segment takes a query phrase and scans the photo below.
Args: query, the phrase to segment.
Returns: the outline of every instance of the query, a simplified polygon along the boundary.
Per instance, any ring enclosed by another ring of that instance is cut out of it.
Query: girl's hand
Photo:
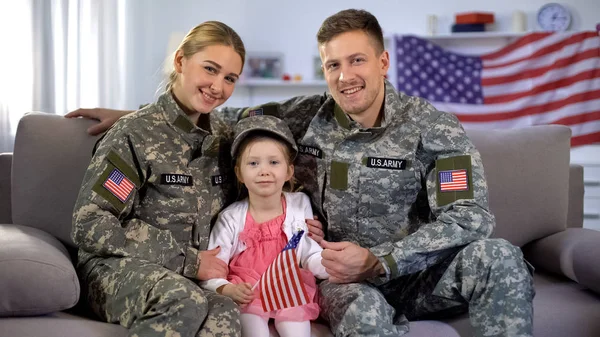
[[[319,218],[315,215],[313,219],[307,219],[305,220],[309,231],[308,236],[320,244],[324,237],[323,225],[322,224],[318,219]]]
[[[252,289],[252,285],[248,283],[241,283],[239,284],[227,284],[218,288],[217,292],[223,295],[227,296],[231,298],[239,305],[247,305],[252,301],[254,297],[254,293]]]
[[[198,255],[200,260],[200,266],[197,275],[197,279],[203,281],[215,278],[226,278],[228,273],[228,265],[216,256],[220,251],[220,246],[211,250],[204,251],[200,251]]]

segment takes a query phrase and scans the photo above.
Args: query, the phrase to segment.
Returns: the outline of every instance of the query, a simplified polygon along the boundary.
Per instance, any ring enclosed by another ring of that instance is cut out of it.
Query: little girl
[[[290,184],[294,172],[293,161],[297,153],[297,148],[290,130],[284,122],[273,116],[264,115],[245,118],[236,125],[235,136],[231,152],[235,162],[235,173],[239,182],[247,188],[248,198],[233,204],[222,211],[210,235],[209,250],[220,246],[219,258],[229,264],[229,274],[227,279],[213,279],[200,283],[203,287],[228,296],[241,305],[242,336],[269,336],[268,320],[274,318],[276,328],[281,337],[296,336],[310,336],[310,320],[318,318],[319,308],[315,298],[317,291],[315,276],[321,279],[330,277],[321,263],[321,247],[306,235],[302,236],[296,252],[305,289],[312,302],[305,305],[268,312],[264,312],[258,289],[254,289],[261,276],[294,234],[300,230],[309,233],[304,219],[314,219],[308,196],[302,193],[283,192],[284,185]]]

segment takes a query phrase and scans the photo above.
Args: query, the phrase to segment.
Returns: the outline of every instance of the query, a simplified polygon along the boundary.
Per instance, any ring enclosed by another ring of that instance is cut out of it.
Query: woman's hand
[[[101,108],[97,108],[87,109],[82,108],[72,111],[65,115],[66,118],[82,117],[90,119],[94,119],[101,122],[88,128],[87,132],[91,135],[97,135],[107,130],[120,118],[132,112],[128,110],[118,110]]]
[[[248,283],[242,283],[238,284],[227,284],[222,286],[217,289],[217,292],[221,294],[229,297],[235,301],[239,305],[247,305],[252,301],[254,297],[254,293],[252,289],[252,285]]]
[[[228,274],[228,265],[216,256],[220,251],[220,246],[211,250],[203,251],[199,251],[200,265],[197,275],[197,279],[204,281],[211,279],[218,278],[226,278]]]
[[[307,219],[305,220],[309,231],[308,236],[320,244],[324,237],[323,225],[322,224],[318,219],[319,218],[315,215],[312,219]]]

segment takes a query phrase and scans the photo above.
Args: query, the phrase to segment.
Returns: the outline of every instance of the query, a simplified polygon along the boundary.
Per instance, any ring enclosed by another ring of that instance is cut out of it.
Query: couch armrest
[[[41,230],[25,226],[13,225],[0,225],[0,317],[9,316],[22,316],[39,315],[67,309],[72,307],[77,303],[80,293],[80,287],[76,272],[66,249],[55,237]]]
[[[12,224],[11,207],[11,181],[12,153],[0,153],[0,224]]]
[[[536,267],[551,272],[563,275],[585,286],[600,294],[600,231],[581,228],[569,228],[563,231],[532,242],[523,248],[524,256]]]
[[[584,193],[583,166],[576,164],[571,164],[569,172],[569,197],[568,208],[567,227],[576,228],[583,228],[583,215]]]

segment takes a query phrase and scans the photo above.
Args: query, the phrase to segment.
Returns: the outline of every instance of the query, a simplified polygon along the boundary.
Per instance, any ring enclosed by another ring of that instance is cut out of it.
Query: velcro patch
[[[349,164],[344,162],[331,161],[331,165],[330,184],[331,188],[339,190],[346,190],[348,187],[348,178]]]
[[[165,185],[174,185],[189,186],[193,186],[193,181],[192,176],[188,175],[178,174],[161,174],[161,177],[160,184]]]
[[[395,170],[404,170],[406,167],[406,160],[402,159],[387,158],[367,157],[366,162],[366,166],[372,168],[394,169]]]
[[[115,168],[112,171],[104,182],[103,187],[110,192],[122,202],[125,203],[130,196],[135,186],[119,169]]]
[[[322,159],[323,155],[322,150],[315,147],[312,147],[298,144],[297,146],[298,148],[298,152],[302,154],[306,154],[315,157]]]
[[[460,199],[471,199],[475,196],[472,186],[472,167],[470,154],[446,158],[436,160],[436,170],[437,190],[436,197],[438,206],[443,206],[454,202]]]

